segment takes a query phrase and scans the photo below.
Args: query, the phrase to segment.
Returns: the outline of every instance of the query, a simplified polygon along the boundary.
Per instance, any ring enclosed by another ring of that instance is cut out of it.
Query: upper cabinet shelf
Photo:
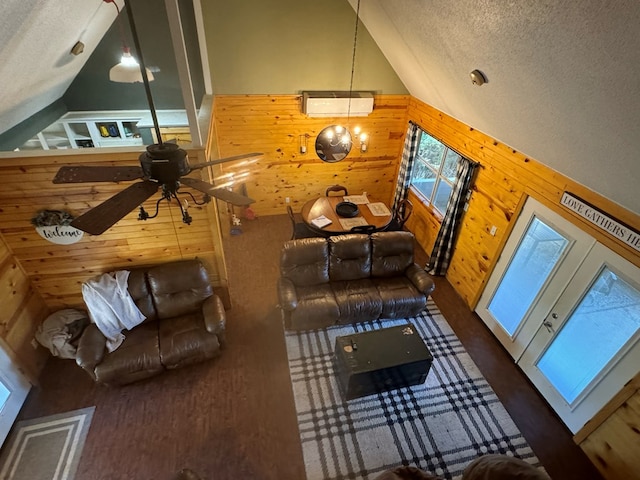
[[[154,141],[151,133],[145,138],[144,134],[152,129],[152,123],[148,122],[150,116],[148,111],[108,111],[86,112],[69,112],[21,146],[19,150],[58,149],[67,149],[134,146],[140,146]],[[185,110],[160,110],[158,114],[159,124],[164,127],[181,127],[188,126]]]

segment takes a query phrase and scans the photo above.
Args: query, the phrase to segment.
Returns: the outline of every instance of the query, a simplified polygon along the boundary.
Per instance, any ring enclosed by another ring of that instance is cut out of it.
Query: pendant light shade
[[[128,83],[143,82],[140,66],[136,59],[132,56],[128,47],[123,47],[123,54],[120,63],[111,68],[109,72],[109,77],[110,81],[122,83]],[[146,73],[149,81],[153,81],[154,79],[152,72],[146,67]]]

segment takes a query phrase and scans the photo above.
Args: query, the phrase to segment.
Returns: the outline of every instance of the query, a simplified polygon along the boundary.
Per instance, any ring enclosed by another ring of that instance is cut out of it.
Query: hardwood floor
[[[148,380],[120,388],[97,386],[70,360],[50,359],[43,372],[40,385],[32,390],[20,414],[22,420],[95,405],[96,409],[76,478],[80,480],[141,479],[170,480],[175,472],[185,467],[193,469],[205,479],[305,479],[305,474],[288,371],[281,320],[277,308],[276,286],[280,245],[290,237],[290,223],[286,214],[243,222],[243,234],[228,237],[225,241],[232,307],[228,312],[228,346],[219,359],[157,376]],[[601,478],[580,449],[574,445],[568,431],[536,392],[477,316],[467,309],[447,281],[438,277],[434,299],[510,413],[554,480],[597,480]],[[418,259],[424,264],[425,252],[419,252]]]

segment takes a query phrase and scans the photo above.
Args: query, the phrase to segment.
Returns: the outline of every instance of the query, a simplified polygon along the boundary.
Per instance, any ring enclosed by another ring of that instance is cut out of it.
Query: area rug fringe
[[[387,469],[402,465],[412,465],[447,479],[459,479],[466,465],[479,456],[490,452],[514,456],[538,466],[538,460],[511,418],[434,303],[430,300],[425,311],[416,317],[404,320],[384,320],[355,325],[331,327],[323,330],[286,332],[285,337],[306,471],[307,480],[372,479]],[[363,331],[400,325],[412,322],[435,358],[426,383],[349,401],[343,400],[334,369],[334,346],[336,337]]]

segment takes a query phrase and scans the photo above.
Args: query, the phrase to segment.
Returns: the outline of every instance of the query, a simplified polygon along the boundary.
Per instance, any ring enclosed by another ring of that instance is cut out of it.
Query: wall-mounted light
[[[366,133],[362,133],[359,135],[360,145],[360,151],[363,153],[367,151],[368,145],[368,137]]]
[[[360,151],[363,153],[367,151],[368,145],[368,136],[366,133],[362,132],[360,127],[358,126],[357,126],[353,129],[355,137],[359,140],[360,144]]]
[[[310,135],[305,133],[306,134],[303,134],[299,135],[299,152],[304,155],[307,151],[307,142]]]

